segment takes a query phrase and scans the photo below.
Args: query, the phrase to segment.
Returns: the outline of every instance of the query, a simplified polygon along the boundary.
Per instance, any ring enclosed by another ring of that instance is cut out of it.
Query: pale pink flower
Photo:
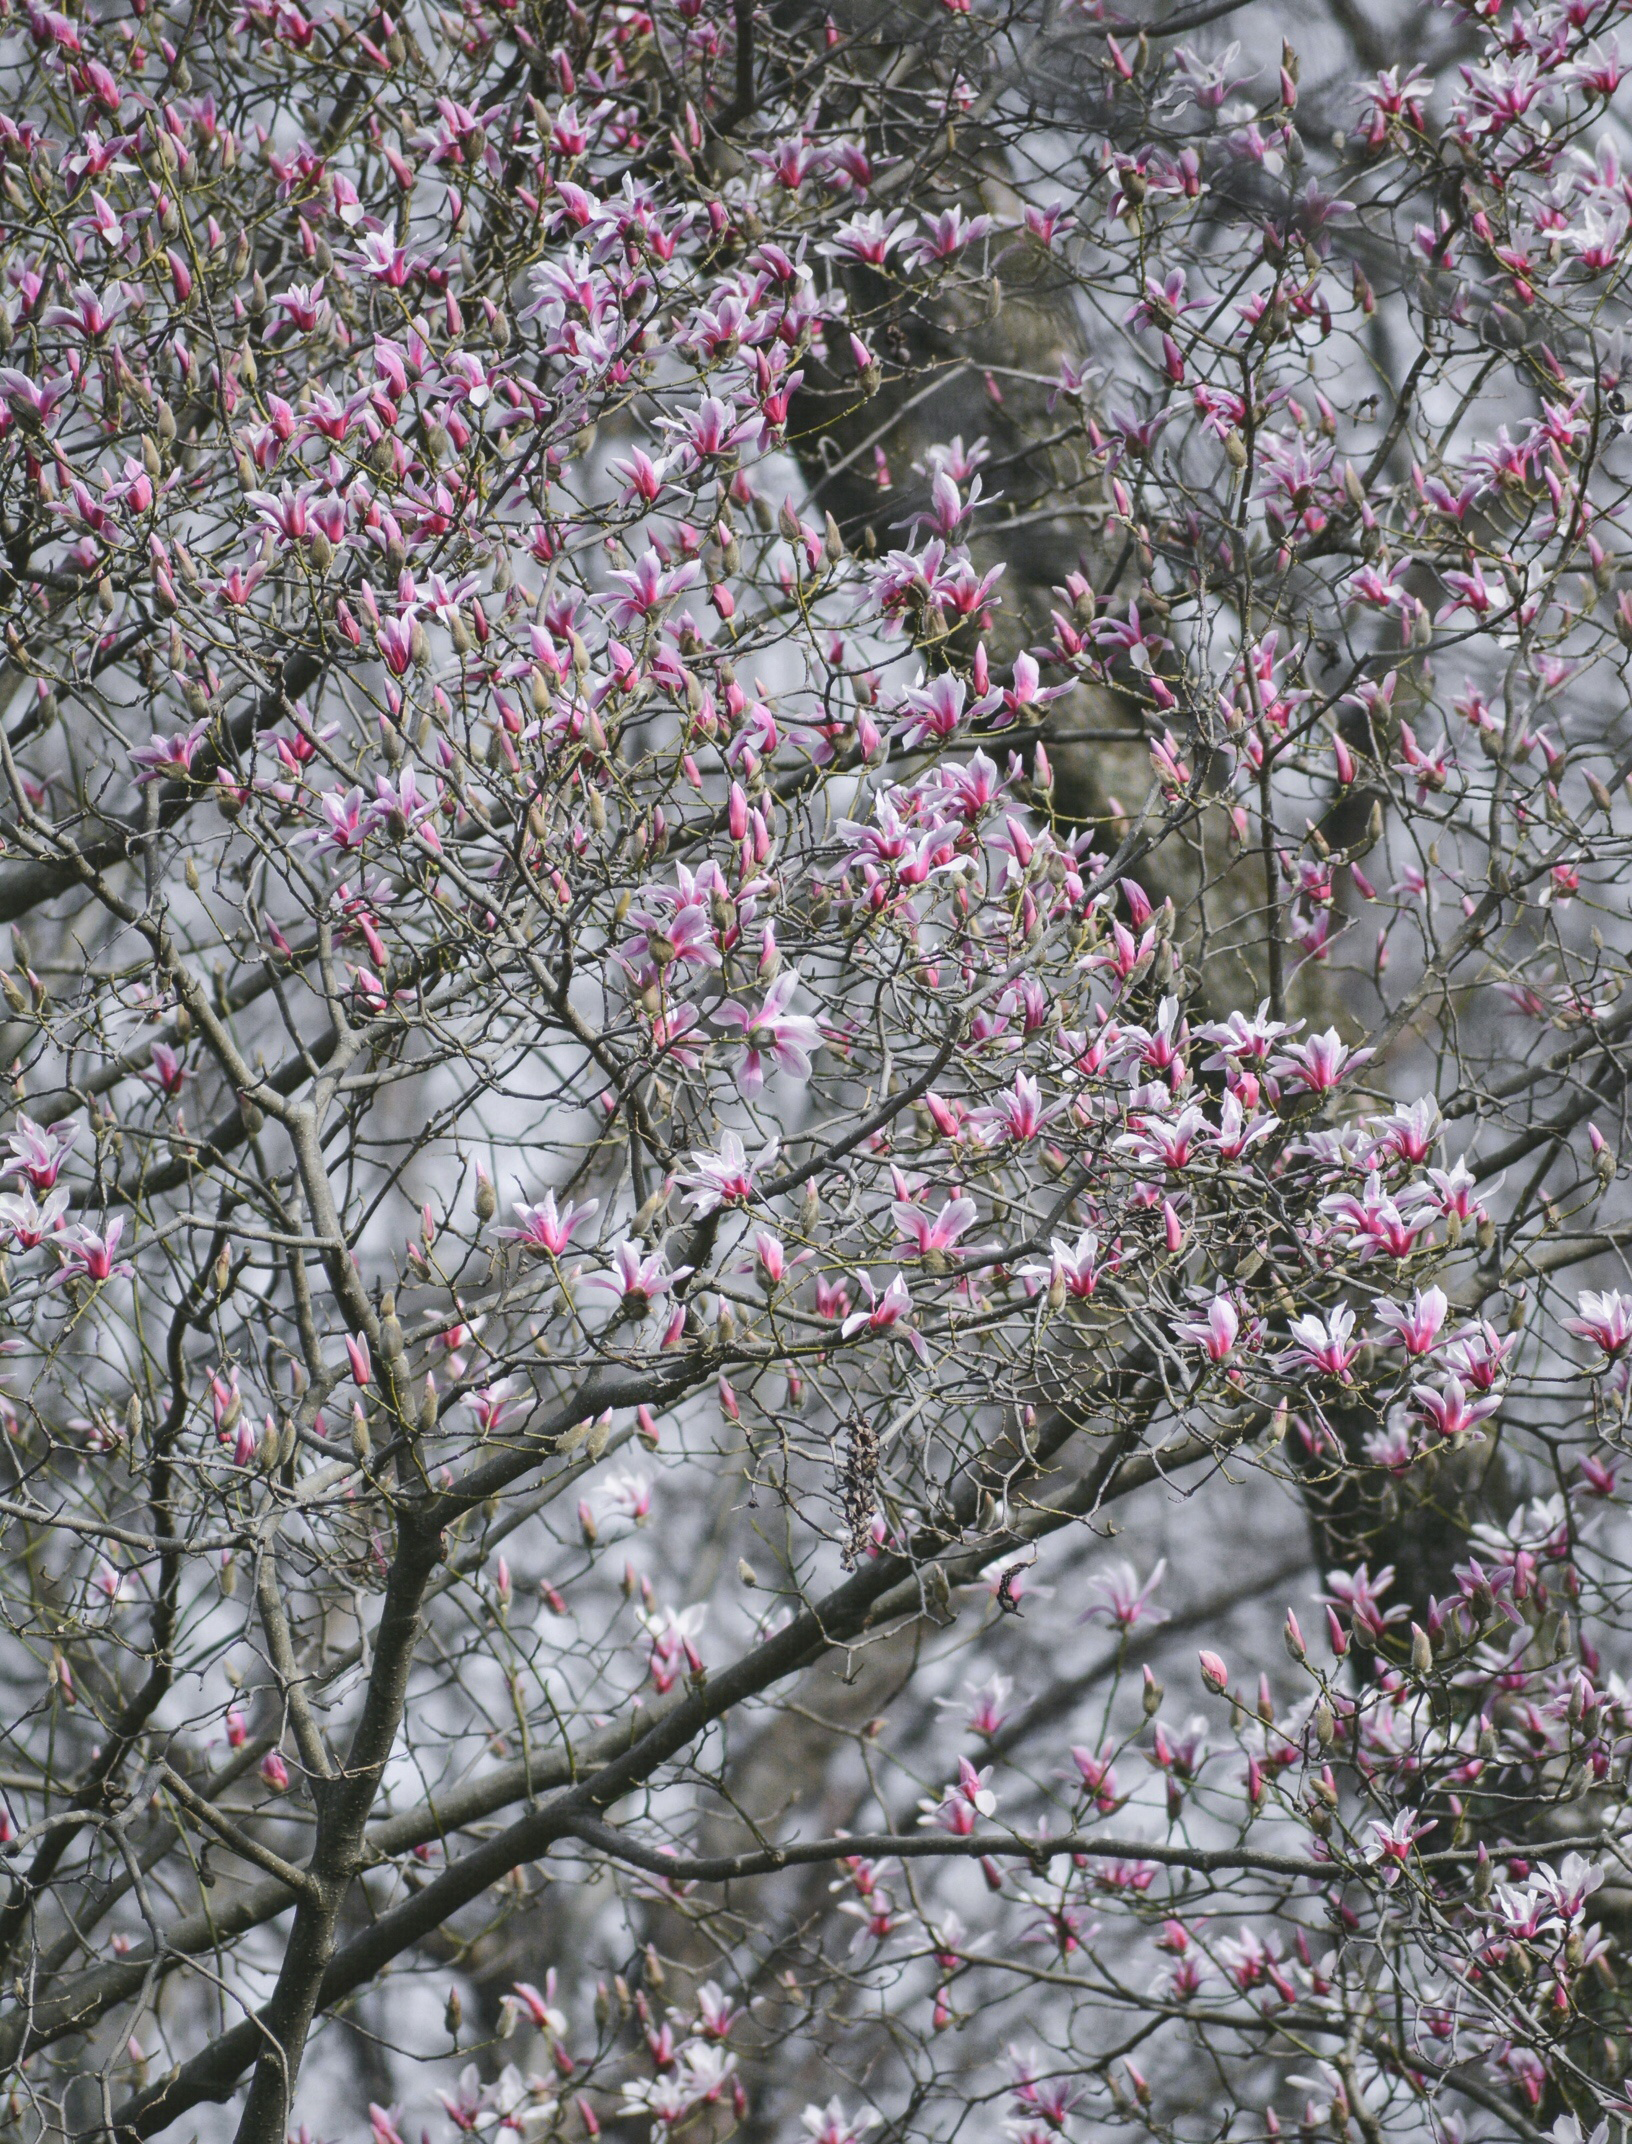
[[[44,1129],[25,1114],[20,1113],[7,1142],[11,1158],[0,1174],[22,1175],[35,1192],[48,1191],[55,1186],[63,1162],[79,1138],[80,1125],[64,1119]]]
[[[1133,1565],[1120,1559],[1089,1575],[1085,1590],[1093,1597],[1080,1618],[1084,1623],[1101,1617],[1126,1634],[1142,1623],[1151,1627],[1167,1620],[1165,1612],[1151,1607],[1151,1597],[1164,1579],[1167,1563],[1164,1557],[1157,1562],[1147,1579],[1141,1585]]]
[[[1611,1361],[1620,1357],[1632,1340],[1632,1297],[1624,1296],[1619,1290],[1602,1291],[1582,1291],[1578,1297],[1578,1316],[1563,1321],[1566,1330],[1592,1341]]]
[[[512,1208],[520,1226],[497,1230],[499,1238],[517,1242],[534,1255],[558,1258],[564,1254],[575,1231],[598,1210],[598,1201],[590,1200],[582,1205],[569,1201],[563,1209],[558,1210],[554,1192],[550,1189],[537,1204],[515,1203]]]
[[[763,1088],[767,1057],[773,1060],[778,1068],[800,1079],[810,1078],[812,1053],[821,1045],[821,1031],[815,1019],[786,1010],[800,983],[797,971],[789,968],[775,979],[757,1011],[730,1000],[716,1008],[714,1018],[737,1032],[748,1050],[739,1074],[743,1091],[751,1096]]]
[[[1201,1347],[1212,1363],[1225,1362],[1234,1352],[1241,1325],[1240,1310],[1226,1293],[1215,1294],[1202,1319],[1178,1322],[1174,1328],[1176,1337]]]
[[[1409,1357],[1420,1357],[1431,1353],[1437,1345],[1449,1308],[1448,1298],[1438,1286],[1414,1291],[1410,1304],[1402,1306],[1388,1300],[1376,1305],[1376,1321],[1392,1336],[1382,1344],[1403,1347]]]
[[[694,1270],[689,1266],[668,1270],[662,1251],[647,1252],[638,1242],[626,1239],[612,1248],[613,1269],[611,1273],[588,1276],[582,1286],[607,1290],[617,1295],[624,1307],[643,1314],[652,1303],[668,1293]]]

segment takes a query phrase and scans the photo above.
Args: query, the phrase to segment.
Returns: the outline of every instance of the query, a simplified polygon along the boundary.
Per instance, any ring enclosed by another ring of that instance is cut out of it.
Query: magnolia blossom
[[[85,1225],[70,1225],[59,1228],[49,1239],[61,1262],[56,1280],[60,1282],[79,1280],[99,1284],[113,1278],[128,1277],[134,1269],[128,1260],[121,1261],[115,1256],[124,1231],[124,1218],[115,1215],[100,1234]]]
[[[627,2079],[622,2086],[624,2115],[644,2115],[665,2129],[679,2121],[697,2107],[715,2103],[728,2086],[738,2058],[707,2040],[691,2040],[679,2049],[671,2067],[654,2079]]]
[[[1093,1297],[1103,1270],[1100,1239],[1092,1230],[1084,1230],[1073,1246],[1057,1238],[1052,1241],[1048,1264],[1026,1263],[1016,1269],[1020,1278],[1037,1283],[1046,1283],[1064,1300],[1067,1295],[1083,1301]]]
[[[1391,1336],[1384,1344],[1401,1346],[1409,1356],[1420,1357],[1431,1353],[1436,1346],[1449,1308],[1448,1297],[1437,1285],[1426,1290],[1416,1289],[1408,1307],[1385,1301],[1376,1306],[1376,1320]]]
[[[973,1199],[961,1196],[947,1201],[935,1214],[911,1200],[897,1200],[890,1208],[891,1216],[901,1233],[900,1239],[892,1248],[897,1252],[910,1248],[921,1258],[930,1259],[951,1250],[977,1217],[978,1207]]]
[[[723,1132],[718,1153],[691,1156],[690,1166],[679,1173],[677,1180],[685,1192],[694,1217],[701,1219],[727,1205],[746,1204],[755,1196],[756,1178],[771,1166],[778,1152],[778,1141],[771,1140],[753,1162],[749,1161],[744,1143],[736,1131]]]
[[[1316,1313],[1306,1313],[1290,1320],[1288,1329],[1295,1343],[1285,1357],[1289,1366],[1310,1368],[1347,1383],[1360,1344],[1351,1339],[1355,1324],[1355,1313],[1345,1305],[1336,1305],[1324,1319]]]
[[[63,1225],[69,1202],[68,1187],[60,1185],[37,1204],[31,1184],[26,1183],[18,1193],[0,1195],[0,1229],[9,1248],[25,1251],[33,1249]]]
[[[800,2118],[811,2144],[858,2144],[868,2131],[879,2124],[882,2118],[871,2108],[859,2109],[854,2115],[847,2115],[839,2098],[835,2096],[824,2106],[807,2104]]]
[[[744,1093],[757,1094],[764,1084],[766,1058],[771,1058],[779,1069],[802,1079],[810,1077],[812,1053],[821,1045],[821,1031],[815,1019],[786,1010],[799,985],[798,972],[790,968],[778,976],[756,1011],[731,1000],[716,1008],[715,1019],[738,1033],[747,1050],[739,1075]]]
[[[1150,1627],[1168,1620],[1165,1612],[1151,1607],[1151,1598],[1164,1578],[1168,1559],[1160,1558],[1142,1585],[1132,1564],[1119,1559],[1090,1574],[1085,1590],[1094,1597],[1079,1619],[1086,1622],[1101,1616],[1125,1634],[1142,1623]]]
[[[517,1202],[512,1208],[520,1225],[498,1229],[500,1239],[514,1241],[536,1255],[558,1258],[564,1254],[575,1231],[598,1210],[598,1201],[591,1199],[580,1205],[570,1201],[558,1211],[554,1190],[545,1193],[541,1201],[532,1205]]]
[[[1226,1294],[1220,1293],[1212,1299],[1202,1319],[1178,1322],[1173,1329],[1177,1337],[1202,1348],[1211,1362],[1220,1363],[1229,1359],[1234,1352],[1241,1327],[1241,1314],[1235,1302]]]
[[[1410,1856],[1416,1841],[1436,1829],[1435,1821],[1420,1822],[1413,1811],[1401,1810],[1390,1821],[1370,1820],[1371,1839],[1366,1850],[1367,1861],[1378,1866],[1383,1884],[1391,1888],[1396,1884]]]
[[[975,1828],[977,1818],[994,1816],[997,1808],[997,1796],[987,1783],[992,1775],[992,1766],[978,1770],[966,1759],[960,1758],[958,1779],[943,1789],[939,1800],[920,1800],[920,1823],[949,1831],[959,1836],[968,1836]]]
[[[1632,1341],[1632,1298],[1617,1290],[1601,1291],[1582,1291],[1578,1297],[1578,1315],[1563,1321],[1566,1330],[1592,1341],[1609,1360],[1619,1359]]]
[[[691,1275],[691,1266],[670,1270],[661,1251],[648,1252],[637,1242],[626,1239],[612,1247],[613,1269],[611,1273],[587,1276],[582,1286],[606,1290],[618,1296],[622,1307],[641,1315],[655,1302]]]
[[[910,1317],[913,1309],[911,1292],[904,1277],[898,1272],[892,1274],[882,1294],[876,1289],[870,1276],[864,1273],[857,1276],[863,1291],[868,1296],[868,1306],[847,1316],[841,1326],[841,1336],[847,1340],[864,1331],[871,1334],[887,1331]],[[927,1359],[927,1351],[921,1335],[909,1325],[902,1324],[907,1338],[921,1359]]]
[[[1352,1048],[1344,1044],[1335,1029],[1328,1029],[1324,1034],[1312,1037],[1306,1042],[1286,1044],[1270,1068],[1291,1084],[1301,1086],[1316,1096],[1330,1094],[1344,1079],[1370,1060],[1375,1053],[1370,1047]]]
[[[1448,1439],[1468,1435],[1482,1421],[1498,1411],[1502,1401],[1493,1395],[1470,1400],[1461,1379],[1453,1372],[1449,1372],[1438,1387],[1420,1386],[1412,1394],[1413,1405],[1441,1436]]]
[[[1376,1642],[1384,1636],[1389,1625],[1406,1617],[1408,1611],[1402,1604],[1383,1610],[1379,1597],[1392,1586],[1395,1574],[1393,1566],[1382,1567],[1372,1578],[1368,1564],[1362,1562],[1354,1571],[1329,1573],[1326,1581],[1330,1599],[1347,1610],[1355,1627]]]
[[[20,1111],[15,1126],[8,1138],[10,1161],[1,1173],[23,1176],[34,1192],[50,1191],[56,1184],[64,1160],[77,1142],[81,1126],[72,1121],[60,1121],[44,1129]]]

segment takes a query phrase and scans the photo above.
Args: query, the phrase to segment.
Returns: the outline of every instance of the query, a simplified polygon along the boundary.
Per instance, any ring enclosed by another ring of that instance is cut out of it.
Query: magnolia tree
[[[1484,0],[1412,23],[1414,66],[1341,7],[1284,47],[1264,0],[1139,23],[1035,0],[820,9],[463,0],[461,8],[5,4],[0,403],[5,1141],[0,2014],[7,2133],[26,2138],[696,2139],[1619,2138],[1632,2109],[1622,1940],[1632,1935],[1626,1448],[1632,1353],[1621,1164],[1632,1053],[1627,300],[1620,0]]]

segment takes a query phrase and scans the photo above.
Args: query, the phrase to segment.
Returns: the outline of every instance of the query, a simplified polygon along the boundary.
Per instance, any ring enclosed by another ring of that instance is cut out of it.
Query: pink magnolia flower
[[[181,1092],[188,1075],[183,1059],[176,1050],[162,1042],[152,1044],[150,1069],[143,1075],[167,1097],[173,1098]]]
[[[1414,1843],[1437,1828],[1435,1821],[1419,1822],[1414,1811],[1402,1810],[1388,1822],[1376,1819],[1370,1821],[1372,1839],[1366,1850],[1367,1861],[1378,1867],[1384,1886],[1393,1888],[1409,1859]]]
[[[1465,1435],[1475,1428],[1480,1421],[1497,1412],[1501,1404],[1499,1396],[1489,1396],[1470,1401],[1460,1378],[1454,1372],[1447,1374],[1441,1387],[1420,1387],[1411,1394],[1413,1404],[1422,1417],[1433,1424],[1439,1435],[1447,1439]]]
[[[582,1205],[569,1201],[563,1209],[558,1210],[554,1192],[550,1189],[537,1204],[513,1203],[512,1210],[521,1225],[497,1230],[499,1238],[516,1242],[533,1255],[557,1258],[563,1255],[575,1231],[598,1210],[598,1201],[590,1200]]]
[[[1387,1300],[1376,1306],[1376,1321],[1391,1335],[1383,1344],[1402,1346],[1409,1357],[1420,1357],[1431,1353],[1436,1346],[1449,1309],[1448,1297],[1438,1286],[1432,1286],[1425,1291],[1417,1289],[1406,1307]]]
[[[1425,1162],[1442,1130],[1443,1120],[1437,1101],[1431,1096],[1423,1097],[1375,1121],[1371,1128],[1377,1133],[1381,1150],[1415,1167]]]
[[[967,217],[961,207],[955,204],[948,209],[928,218],[922,235],[913,242],[910,249],[912,259],[919,266],[950,260],[968,246],[988,236],[996,226],[991,215],[981,214]]]
[[[789,968],[775,979],[757,1011],[730,1000],[715,1009],[716,1020],[737,1031],[748,1052],[739,1074],[744,1093],[757,1094],[764,1085],[766,1057],[772,1058],[779,1069],[806,1080],[811,1074],[811,1054],[821,1045],[821,1029],[812,1017],[790,1013],[786,1008],[800,984],[797,971]]]
[[[193,762],[208,736],[210,723],[207,718],[197,722],[187,731],[168,736],[154,732],[150,744],[130,748],[127,755],[136,773],[138,786],[162,779],[186,780],[190,777]]]
[[[516,1413],[518,1404],[512,1396],[517,1389],[516,1380],[505,1379],[495,1384],[475,1389],[465,1395],[463,1404],[470,1409],[476,1421],[479,1434],[485,1437],[498,1434]]]
[[[1243,1104],[1241,1092],[1231,1088],[1220,1101],[1218,1130],[1213,1134],[1213,1142],[1220,1159],[1237,1162],[1255,1144],[1274,1130],[1276,1120],[1270,1115],[1258,1113],[1249,1115]]]
[[[995,1673],[979,1685],[966,1682],[964,1688],[966,1695],[958,1699],[938,1698],[935,1702],[940,1709],[964,1712],[966,1729],[985,1740],[1000,1732],[1007,1718],[1006,1705],[1014,1687],[1011,1678]]]
[[[611,1273],[590,1276],[582,1284],[587,1287],[607,1290],[617,1295],[622,1306],[642,1315],[653,1302],[672,1291],[677,1284],[689,1276],[693,1269],[687,1266],[670,1271],[666,1266],[662,1250],[647,1253],[639,1243],[626,1239],[612,1249],[614,1269]]]
[[[1341,1192],[1321,1200],[1321,1210],[1334,1216],[1337,1236],[1364,1261],[1379,1250],[1397,1261],[1408,1257],[1432,1217],[1425,1204],[1430,1195],[1420,1186],[1410,1187],[1396,1195],[1385,1192],[1379,1172],[1374,1171],[1367,1177],[1363,1193]]]
[[[1203,1070],[1224,1070],[1234,1063],[1262,1072],[1275,1045],[1286,1035],[1296,1033],[1302,1022],[1290,1024],[1269,1018],[1269,1002],[1267,998],[1261,1002],[1255,1015],[1250,1019],[1238,1010],[1231,1013],[1225,1021],[1205,1024],[1195,1030],[1196,1040],[1215,1045],[1215,1054],[1203,1062]]]
[[[1578,1315],[1563,1321],[1566,1330],[1593,1342],[1609,1360],[1619,1359],[1632,1341],[1632,1299],[1618,1290],[1602,1291],[1582,1291],[1578,1297]]]
[[[1447,1353],[1451,1365],[1468,1386],[1483,1393],[1493,1390],[1503,1375],[1507,1359],[1518,1345],[1518,1334],[1499,1334],[1488,1320],[1480,1319],[1464,1328],[1449,1345]]]
[[[1113,1744],[1107,1741],[1097,1753],[1083,1746],[1072,1745],[1069,1753],[1084,1785],[1101,1814],[1110,1814],[1118,1807],[1120,1799],[1116,1774],[1111,1759]]]
[[[133,1270],[129,1262],[117,1260],[116,1253],[124,1228],[123,1216],[115,1216],[108,1223],[105,1233],[100,1235],[84,1225],[63,1227],[52,1236],[51,1244],[62,1262],[55,1280],[84,1279],[96,1285],[113,1278],[129,1276]]]
[[[997,1138],[1020,1144],[1036,1138],[1064,1109],[1064,1102],[1044,1107],[1037,1079],[1028,1074],[1017,1073],[1013,1087],[999,1096],[996,1102],[973,1113],[971,1122],[988,1129]]]
[[[1167,1620],[1165,1612],[1152,1607],[1151,1598],[1163,1580],[1168,1563],[1162,1557],[1141,1586],[1133,1565],[1120,1559],[1089,1575],[1085,1591],[1093,1597],[1079,1620],[1086,1623],[1100,1617],[1126,1634],[1142,1623],[1151,1627]]]
[[[1399,1604],[1385,1611],[1379,1598],[1392,1586],[1395,1574],[1393,1566],[1384,1566],[1372,1579],[1368,1564],[1362,1563],[1352,1572],[1335,1572],[1327,1575],[1328,1598],[1347,1610],[1356,1629],[1365,1633],[1375,1641],[1383,1638],[1389,1624],[1407,1618],[1409,1610]]]
[[[705,901],[676,901],[671,888],[647,889],[647,904],[630,910],[630,921],[636,925],[636,934],[620,947],[620,957],[630,968],[649,961],[661,972],[676,964],[719,968],[723,962],[710,909]]]
[[[686,1191],[687,1202],[696,1218],[702,1218],[725,1205],[748,1204],[755,1195],[755,1179],[772,1163],[778,1151],[778,1141],[772,1140],[750,1164],[743,1141],[734,1130],[722,1133],[719,1153],[695,1156],[689,1169],[681,1172],[677,1180]]]
[[[1128,1151],[1135,1166],[1179,1172],[1187,1168],[1208,1128],[1201,1110],[1196,1105],[1188,1105],[1170,1117],[1154,1111],[1129,1118],[1134,1128],[1117,1139],[1118,1148]],[[1166,1089],[1159,1086],[1156,1091],[1165,1094]]]
[[[268,1751],[261,1761],[259,1768],[260,1776],[275,1792],[286,1792],[290,1785],[290,1775],[286,1762],[276,1748]]]
[[[612,1517],[639,1527],[644,1525],[651,1512],[652,1488],[648,1477],[638,1472],[622,1471],[612,1476],[595,1491]]]
[[[1051,1290],[1058,1289],[1062,1303],[1067,1296],[1080,1300],[1091,1300],[1107,1263],[1101,1260],[1101,1239],[1091,1230],[1083,1230],[1074,1245],[1068,1245],[1061,1239],[1052,1239],[1050,1261],[1046,1264],[1028,1263],[1017,1268],[1018,1276],[1024,1280],[1048,1284]]]
[[[896,1271],[882,1294],[878,1294],[868,1274],[858,1275],[860,1284],[868,1299],[868,1307],[846,1317],[841,1327],[841,1336],[847,1339],[864,1330],[870,1333],[886,1331],[909,1316],[913,1306],[908,1284],[900,1273]],[[921,1336],[908,1327],[906,1336],[921,1357],[925,1352]]]
[[[534,1984],[526,1982],[513,1984],[512,1991],[533,2025],[557,2039],[564,2039],[568,2030],[568,2020],[556,2004],[557,1974],[552,1967],[547,1971],[545,1989],[542,1993]]]
[[[697,2011],[697,2029],[705,2039],[721,2041],[727,2038],[744,2013],[740,2008],[734,2008],[716,1983],[707,1980],[697,1988],[693,1998]]]
[[[317,800],[324,824],[303,837],[342,852],[348,852],[361,848],[377,823],[377,807],[366,798],[361,788],[355,786],[345,792],[335,789],[323,792]]]
[[[1288,1329],[1295,1343],[1285,1358],[1290,1367],[1308,1367],[1347,1383],[1350,1369],[1359,1351],[1359,1344],[1351,1339],[1355,1323],[1355,1313],[1344,1305],[1337,1305],[1325,1320],[1311,1312],[1290,1320]]]
[[[1214,1296],[1202,1320],[1181,1321],[1173,1327],[1176,1337],[1202,1347],[1211,1363],[1225,1362],[1234,1351],[1241,1326],[1241,1316],[1238,1307],[1228,1295],[1222,1292]]]
[[[1288,1044],[1270,1068],[1294,1085],[1300,1085],[1314,1095],[1324,1095],[1333,1091],[1346,1076],[1357,1070],[1376,1053],[1370,1048],[1350,1049],[1342,1041],[1334,1027],[1304,1043]]]
[[[72,390],[73,382],[68,376],[39,383],[15,367],[0,367],[0,396],[18,416],[42,426],[48,421],[57,403]]]
[[[621,634],[637,628],[666,609],[677,597],[701,578],[701,563],[694,559],[666,569],[656,550],[647,547],[633,568],[614,570],[610,576],[622,593],[604,598],[614,629]]]
[[[991,1766],[978,1770],[965,1758],[960,1758],[958,1779],[944,1788],[938,1801],[920,1801],[920,1823],[942,1829],[961,1837],[967,1837],[975,1831],[977,1818],[994,1816],[997,1808],[997,1797],[988,1784],[992,1774]]]
[[[38,1205],[32,1188],[26,1183],[18,1193],[0,1195],[0,1233],[4,1234],[8,1248],[24,1251],[32,1250],[61,1226],[68,1207],[68,1188],[59,1185]]]
[[[931,1214],[927,1208],[910,1200],[897,1199],[889,1210],[902,1237],[893,1248],[897,1252],[912,1248],[920,1258],[931,1259],[950,1250],[978,1216],[976,1201],[960,1195],[946,1202],[937,1213]]]
[[[862,2109],[853,2115],[847,2115],[839,2098],[835,2096],[824,2107],[808,2103],[801,2116],[801,2124],[807,2133],[810,2144],[859,2144],[868,2131],[880,2123],[881,2118],[873,2109]]]
[[[887,211],[870,211],[853,217],[840,224],[820,249],[824,253],[877,267],[884,266],[891,251],[909,240],[915,228],[915,220],[902,209]]]

